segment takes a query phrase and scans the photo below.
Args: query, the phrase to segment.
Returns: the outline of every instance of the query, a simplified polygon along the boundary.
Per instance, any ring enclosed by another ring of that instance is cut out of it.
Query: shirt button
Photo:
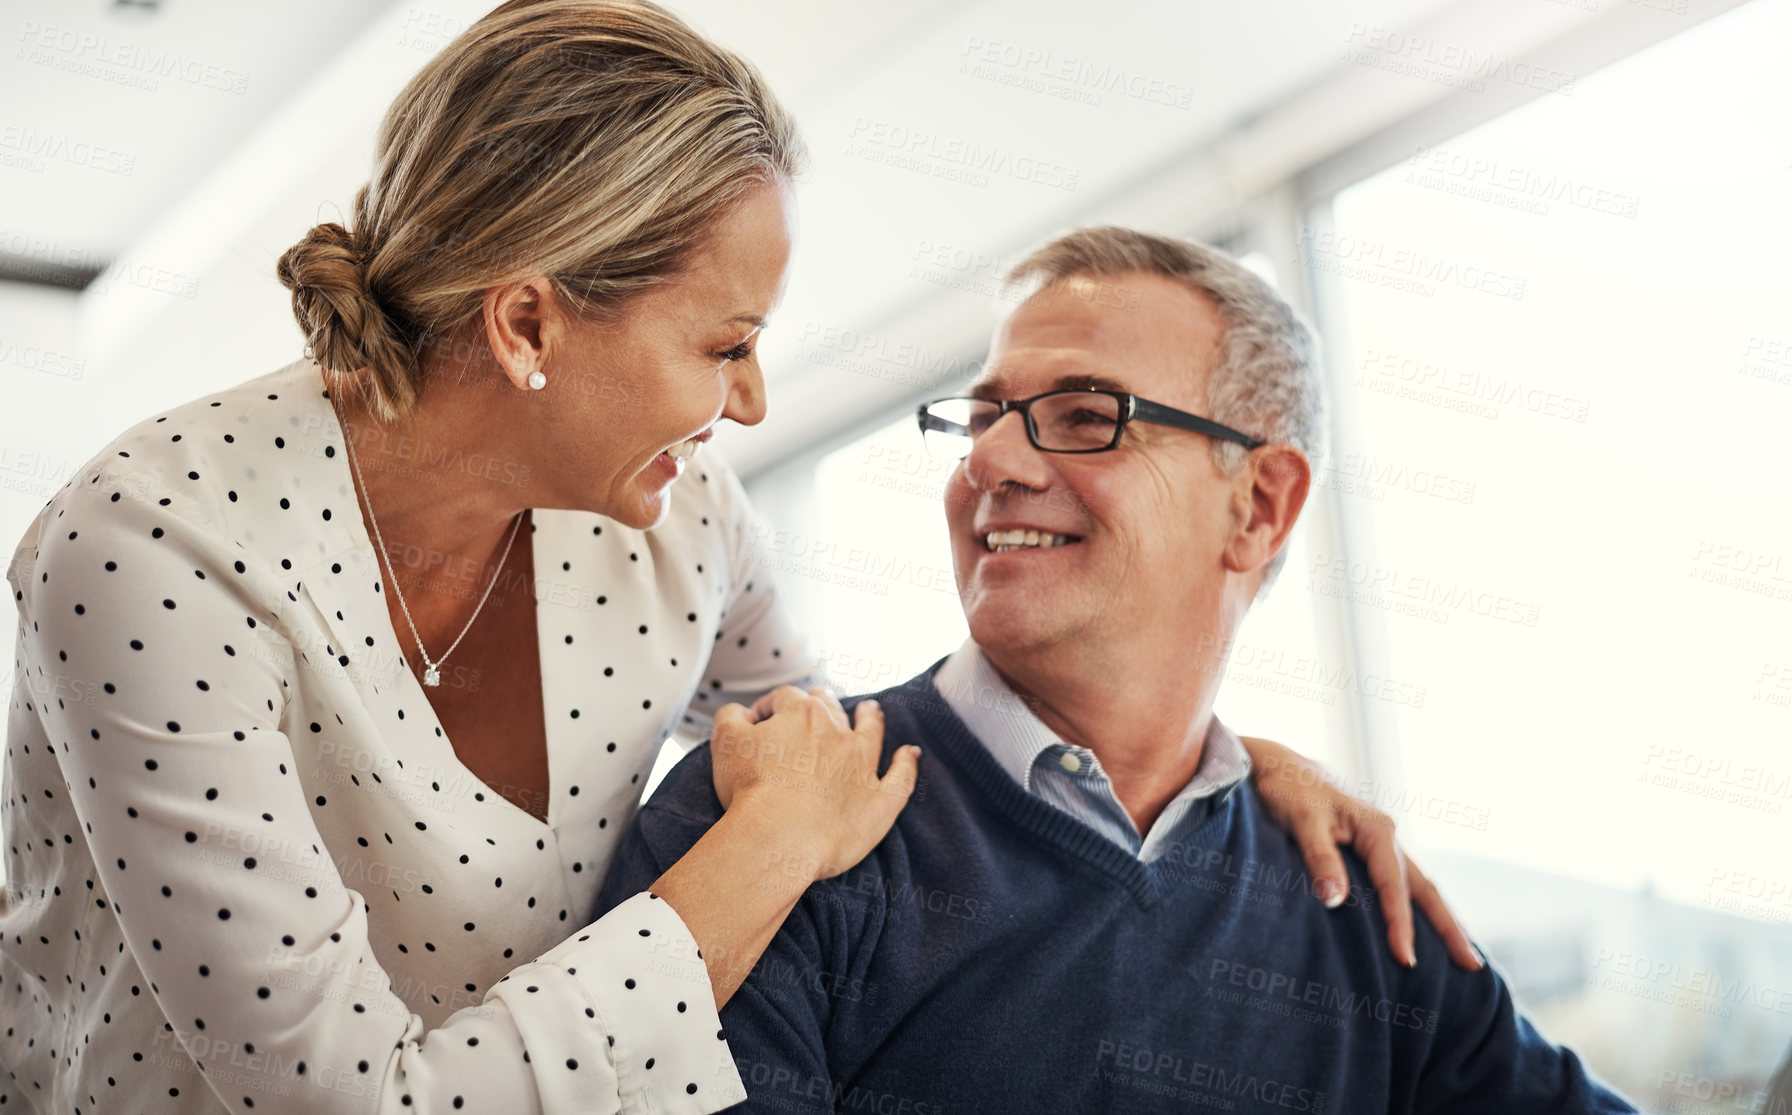
[[[1073,753],[1067,751],[1060,755],[1059,762],[1062,768],[1068,772],[1073,773],[1079,772],[1083,764],[1079,757]]]

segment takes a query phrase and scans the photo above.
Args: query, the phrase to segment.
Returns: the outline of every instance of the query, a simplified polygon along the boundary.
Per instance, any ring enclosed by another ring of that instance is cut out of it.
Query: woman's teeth
[[[688,460],[696,456],[703,444],[701,440],[691,439],[672,446],[664,451],[668,456],[681,460]]]
[[[1076,540],[1075,536],[1030,530],[1014,529],[1013,530],[989,532],[985,538],[987,549],[993,553],[1028,548],[1051,548],[1065,545]]]

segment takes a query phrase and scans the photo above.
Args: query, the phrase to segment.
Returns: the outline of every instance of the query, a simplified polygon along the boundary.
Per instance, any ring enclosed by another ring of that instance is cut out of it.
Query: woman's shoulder
[[[254,494],[276,479],[282,487],[318,472],[318,462],[335,454],[340,435],[314,363],[302,359],[277,370],[152,414],[121,432],[79,468],[49,500],[19,540],[8,574],[18,590],[17,576],[37,564],[44,548],[73,533],[139,532],[156,541],[173,532],[224,539],[242,536]]]
[[[128,427],[95,455],[70,481],[68,486],[137,477],[172,480],[193,471],[206,462],[264,456],[275,450],[322,453],[324,445],[341,438],[319,374],[310,360],[299,360],[282,368],[159,411]]]

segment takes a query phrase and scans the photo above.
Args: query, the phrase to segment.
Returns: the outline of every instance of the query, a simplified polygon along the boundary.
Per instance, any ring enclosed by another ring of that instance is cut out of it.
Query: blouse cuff
[[[702,1115],[745,1101],[748,1097],[725,1040],[706,966],[686,925],[668,903],[645,891],[625,900],[604,917],[540,957],[537,964],[572,977],[587,996],[598,1030],[606,1036],[608,1060],[624,1112],[674,1112]],[[511,998],[518,981],[529,977],[519,970],[503,985]],[[582,1089],[578,1110],[589,1110],[591,1091]],[[563,1036],[546,1038],[555,1052],[567,1039]],[[554,1078],[544,1065],[536,1065],[536,1076]],[[555,1111],[543,1087],[544,1111]],[[534,1035],[524,1033],[530,1049],[535,1049]]]

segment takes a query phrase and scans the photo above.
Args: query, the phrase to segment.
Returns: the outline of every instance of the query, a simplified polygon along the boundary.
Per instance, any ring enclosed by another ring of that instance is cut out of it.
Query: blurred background
[[[1320,328],[1331,390],[1331,440],[1286,570],[1235,646],[1218,711],[1233,728],[1290,742],[1387,811],[1542,1027],[1650,1112],[1787,1112],[1765,1089],[1792,1042],[1792,520],[1786,513],[1792,422],[1792,0],[955,0],[674,0],[671,8],[756,62],[800,120],[812,154],[791,288],[762,342],[772,417],[717,436],[769,525],[758,560],[796,602],[842,691],[878,690],[928,666],[963,640],[939,502],[946,471],[922,454],[912,408],[973,378],[1004,302],[998,278],[1029,247],[1080,224],[1113,222],[1208,240],[1248,260]],[[387,103],[422,62],[494,4],[312,0],[303,6],[199,0],[7,0],[0,26],[0,531],[9,549],[44,502],[115,434],[156,410],[281,367],[303,352],[274,261],[315,222],[344,219]]]

